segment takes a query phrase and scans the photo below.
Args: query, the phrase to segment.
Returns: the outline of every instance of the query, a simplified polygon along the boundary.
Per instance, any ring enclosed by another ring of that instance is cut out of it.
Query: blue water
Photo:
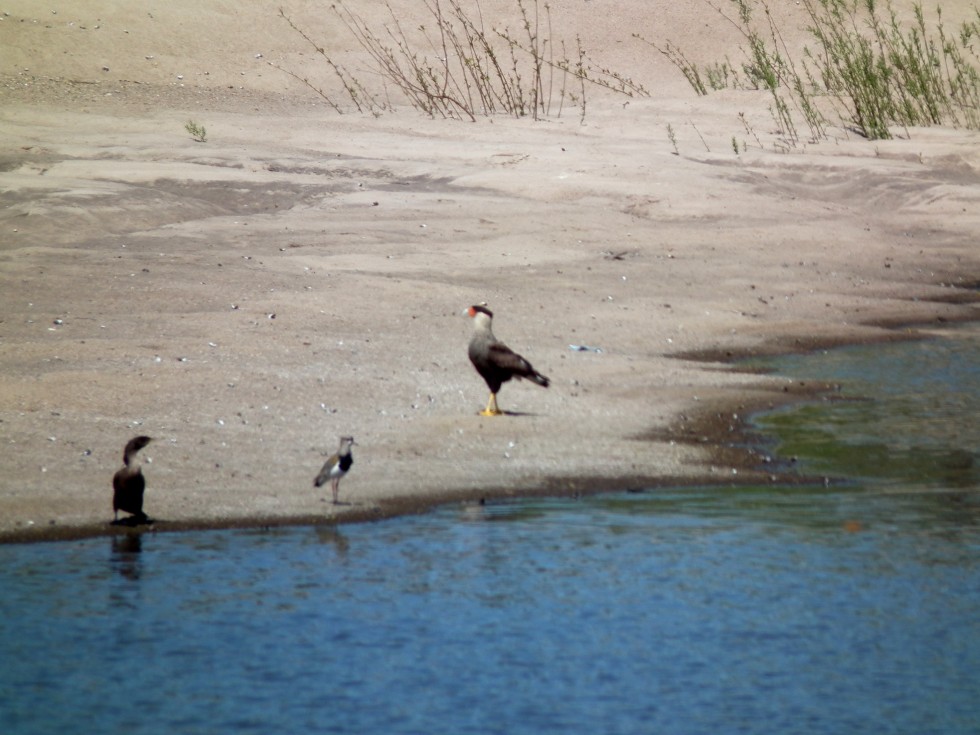
[[[854,385],[871,394],[893,375],[901,349],[914,350],[914,366],[937,354],[941,371],[969,373],[976,395],[979,340],[967,333],[959,341],[923,351],[923,345],[839,351],[789,364],[791,369],[838,375],[824,363],[863,364],[841,379],[843,400],[798,407],[806,421],[777,411],[802,470],[838,475],[823,430],[809,446],[794,425],[837,426],[846,469],[853,449],[882,444],[886,473],[861,472],[830,485],[673,489],[581,499],[451,506],[424,516],[338,527],[160,534],[45,544],[0,546],[0,733],[584,733],[894,733],[952,735],[980,732],[980,496],[971,463],[976,443],[975,413],[933,418],[950,388],[943,372],[914,390],[940,390],[924,411],[897,411],[910,420],[922,412],[926,427],[899,441],[891,433],[904,423],[875,400],[849,400]],[[859,406],[872,420],[839,421],[832,412]],[[952,456],[953,475],[933,469]],[[896,466],[911,457],[906,481]]]

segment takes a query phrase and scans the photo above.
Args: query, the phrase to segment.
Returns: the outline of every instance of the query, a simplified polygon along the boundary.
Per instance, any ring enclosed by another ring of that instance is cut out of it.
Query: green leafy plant
[[[980,130],[980,66],[973,42],[980,33],[980,10],[974,9],[977,20],[965,22],[960,28],[959,43],[947,34],[943,24],[941,7],[936,7],[936,24],[928,28],[921,4],[913,4],[914,23],[907,26],[900,23],[890,2],[883,13],[872,0],[808,0],[804,3],[811,21],[809,31],[818,44],[815,52],[807,51],[807,58],[819,71],[824,87],[847,113],[854,126],[869,139],[891,138],[891,126],[926,126],[947,123]]]
[[[976,49],[980,32],[980,10],[973,6],[974,17],[963,22],[955,35],[946,31],[941,7],[937,7],[935,24],[928,24],[920,2],[912,4],[914,22],[903,25],[889,1],[882,8],[876,0],[801,0],[809,22],[807,29],[816,46],[790,50],[765,0],[731,0],[738,14],[734,18],[710,0],[704,1],[737,30],[745,41],[741,71],[727,61],[701,68],[670,43],[659,45],[635,35],[661,52],[680,70],[697,94],[704,95],[722,83],[731,87],[766,90],[771,96],[770,110],[788,144],[795,145],[801,141],[796,122],[801,117],[814,141],[826,137],[828,107],[834,110],[845,126],[870,139],[891,138],[895,126],[950,124],[980,130],[980,58]]]
[[[202,125],[198,125],[194,120],[190,120],[184,125],[185,129],[195,141],[203,143],[207,141],[207,133],[206,128]]]

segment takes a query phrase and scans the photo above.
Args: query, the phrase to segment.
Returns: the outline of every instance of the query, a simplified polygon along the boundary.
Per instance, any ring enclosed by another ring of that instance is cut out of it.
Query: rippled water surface
[[[978,339],[969,330],[957,341],[841,351],[783,363],[785,371],[842,381],[844,399],[780,412],[760,420],[808,470],[851,478],[851,482],[810,487],[697,488],[563,500],[449,507],[425,516],[339,527],[135,536],[0,547],[0,733],[203,733],[864,733],[955,734],[980,732],[980,511],[976,468]],[[922,373],[918,383],[895,368],[903,360]]]

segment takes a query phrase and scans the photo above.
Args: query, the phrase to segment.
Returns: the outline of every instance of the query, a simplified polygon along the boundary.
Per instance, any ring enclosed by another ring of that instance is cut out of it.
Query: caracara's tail
[[[550,380],[545,376],[532,369],[531,369],[529,373],[523,376],[527,379],[545,388],[548,388],[550,384]]]

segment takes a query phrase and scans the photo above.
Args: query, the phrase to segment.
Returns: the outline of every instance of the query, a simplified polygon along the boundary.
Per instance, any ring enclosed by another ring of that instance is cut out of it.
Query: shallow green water
[[[0,733],[608,733],[894,733],[955,735],[980,732],[980,495],[975,471],[978,344],[975,331],[956,341],[841,351],[784,362],[795,375],[843,382],[843,397],[881,395],[870,400],[822,402],[758,420],[784,435],[781,448],[798,456],[802,471],[850,478],[848,482],[810,487],[699,488],[562,500],[448,507],[425,516],[341,527],[175,534],[0,548]]]
[[[802,469],[815,474],[826,474],[879,485],[890,484],[907,489],[976,489],[980,484],[980,390],[980,327],[972,325],[953,330],[957,338],[844,348],[813,355],[784,357],[776,361],[779,372],[803,379],[837,382],[841,387],[830,406],[827,400],[790,408],[759,417],[755,424],[765,433],[778,439],[776,446],[781,457],[799,457]]]

